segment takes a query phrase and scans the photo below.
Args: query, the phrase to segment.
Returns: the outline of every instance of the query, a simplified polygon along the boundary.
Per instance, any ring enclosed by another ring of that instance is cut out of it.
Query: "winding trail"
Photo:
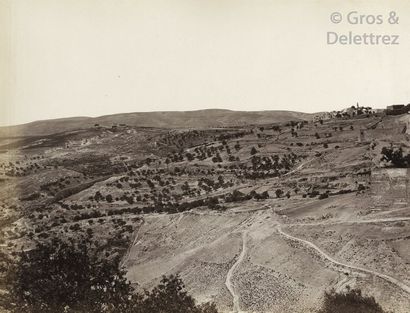
[[[281,230],[281,226],[277,224],[277,229],[280,234],[289,239],[303,244],[315,250],[323,257],[332,263],[338,266],[346,268],[360,272],[376,276],[389,282],[397,286],[406,292],[410,294],[410,287],[405,284],[397,279],[390,276],[367,269],[343,263],[336,260],[327,254],[317,246],[311,242],[306,240],[295,237]]]
[[[342,221],[329,221],[306,223],[296,223],[282,224],[285,226],[309,226],[330,225],[351,224],[365,224],[384,223],[388,223],[404,221],[410,221],[410,217],[394,217],[392,218],[381,218],[377,219],[359,220],[354,221],[350,220]]]
[[[410,287],[400,280],[391,276],[368,269],[340,262],[335,259],[313,243],[307,240],[293,236],[282,230],[282,227],[293,226],[308,226],[342,224],[385,223],[403,221],[409,221],[410,217],[394,217],[390,218],[383,218],[363,220],[330,221],[320,221],[316,223],[301,223],[283,224],[275,218],[273,220],[274,224],[272,226],[276,228],[277,233],[288,240],[297,242],[310,249],[315,251],[326,263],[330,262],[333,269],[340,272],[344,272],[348,271],[357,275],[370,275],[374,278],[377,277],[387,282],[396,286],[408,294],[410,294]],[[261,222],[267,216],[262,214],[266,210],[266,206],[263,209],[252,215],[244,219],[236,228],[216,239],[215,242],[230,234],[241,234],[242,240],[242,248],[233,265],[231,266],[226,275],[225,284],[232,297],[232,313],[238,313],[242,312],[240,306],[240,297],[237,289],[233,281],[235,272],[244,261],[248,251],[249,232],[251,232],[253,227],[256,222]],[[123,259],[122,266],[126,265],[129,260],[132,247],[139,244],[140,231],[145,222],[144,218],[136,232],[132,243]],[[347,276],[343,275],[343,278],[337,282],[335,286],[337,290],[341,291],[348,284],[356,279],[355,275],[351,275]],[[192,255],[204,247],[203,245],[185,251],[178,256],[181,258],[186,258]],[[187,214],[204,214],[206,213],[187,212],[172,220],[176,228]],[[273,210],[272,206],[266,205],[269,207]]]
[[[227,288],[231,294],[233,298],[233,311],[234,313],[241,312],[240,309],[239,300],[239,296],[240,295],[236,294],[234,286],[233,287],[232,277],[235,270],[243,260],[246,254],[247,248],[246,246],[247,242],[247,231],[243,231],[242,234],[242,250],[238,258],[228,272],[227,275],[226,279],[225,284]]]

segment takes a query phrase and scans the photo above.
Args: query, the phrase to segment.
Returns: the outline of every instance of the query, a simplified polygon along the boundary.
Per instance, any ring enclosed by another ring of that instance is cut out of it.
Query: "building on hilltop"
[[[393,105],[386,106],[388,107],[386,108],[388,111],[399,110],[405,107],[405,105],[403,104],[397,104]]]
[[[398,104],[394,104],[396,105],[391,105],[386,107],[386,114],[389,115],[398,115],[408,113],[410,109],[410,105]]]

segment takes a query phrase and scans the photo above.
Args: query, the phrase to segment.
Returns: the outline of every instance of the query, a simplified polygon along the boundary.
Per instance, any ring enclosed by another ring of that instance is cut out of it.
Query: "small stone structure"
[[[365,131],[364,129],[360,129],[359,132],[358,138],[358,142],[361,143],[365,142]]]
[[[381,168],[377,169],[373,169],[371,176],[371,192],[374,199],[386,203],[391,202],[409,204],[410,202],[410,168]]]
[[[410,134],[410,113],[409,113],[401,116],[398,121],[402,125],[402,129],[401,133],[404,134]]]

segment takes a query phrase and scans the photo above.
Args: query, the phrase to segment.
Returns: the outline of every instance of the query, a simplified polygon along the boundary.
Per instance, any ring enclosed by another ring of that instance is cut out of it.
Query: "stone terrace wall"
[[[371,193],[375,200],[390,202],[400,202],[408,204],[410,203],[410,169],[402,168],[384,168],[380,169],[376,169],[372,170],[371,179]]]

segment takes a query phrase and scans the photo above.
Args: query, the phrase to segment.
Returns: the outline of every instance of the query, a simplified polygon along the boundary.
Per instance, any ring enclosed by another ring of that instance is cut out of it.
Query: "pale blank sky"
[[[288,110],[312,112],[340,109],[357,103],[380,108],[393,103],[410,103],[410,1],[368,1],[196,0],[0,0],[0,125],[24,123],[35,120],[71,116],[95,116],[124,112],[178,110],[194,110],[210,108],[221,108],[237,110]],[[350,30],[356,33],[400,34],[400,46],[330,46],[326,44],[326,32],[346,33]],[[329,17],[332,12],[339,11],[344,14],[353,10],[369,14],[382,14],[386,20],[390,11],[395,10],[400,18],[399,25],[361,25],[331,24]]]

